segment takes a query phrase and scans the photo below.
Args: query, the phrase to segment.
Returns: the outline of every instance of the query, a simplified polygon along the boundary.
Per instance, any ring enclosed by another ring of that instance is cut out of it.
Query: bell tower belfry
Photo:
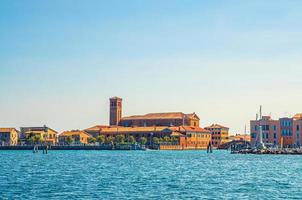
[[[122,117],[122,98],[117,97],[114,97],[110,98],[110,118],[109,122],[110,126],[118,126],[120,121]]]

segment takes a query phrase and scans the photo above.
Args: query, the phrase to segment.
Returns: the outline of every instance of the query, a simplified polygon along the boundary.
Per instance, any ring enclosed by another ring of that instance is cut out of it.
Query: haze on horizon
[[[246,124],[249,128],[249,120],[254,119],[260,104],[264,106],[264,114],[270,114],[275,118],[283,116],[290,116],[302,111],[301,103],[302,95],[301,89],[302,79],[302,1],[269,0],[231,1],[190,1],[173,0],[162,1],[158,0],[148,1],[99,1],[95,0],[81,1],[33,1],[14,1],[2,0],[0,4],[0,127],[41,126],[45,124],[59,131],[74,129],[83,129],[98,124],[108,124],[109,112],[109,97],[118,96],[124,99],[123,106],[124,116],[157,112],[167,112],[180,111],[186,113],[196,112],[201,119],[201,127],[216,123],[231,127],[231,133],[242,133]]]

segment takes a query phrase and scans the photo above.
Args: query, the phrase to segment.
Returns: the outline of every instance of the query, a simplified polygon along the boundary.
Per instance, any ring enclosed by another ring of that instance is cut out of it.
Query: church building
[[[110,99],[110,126],[136,127],[141,127],[164,126],[190,126],[199,127],[199,123],[200,119],[195,113],[189,114],[185,114],[181,112],[156,113],[151,113],[144,115],[138,115],[132,116],[122,117],[122,99],[118,97],[114,97]]]

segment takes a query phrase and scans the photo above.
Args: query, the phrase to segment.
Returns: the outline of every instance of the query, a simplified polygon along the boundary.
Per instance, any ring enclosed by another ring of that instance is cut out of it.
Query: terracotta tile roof
[[[197,115],[195,113],[191,114],[185,114],[181,112],[168,112],[166,113],[151,113],[144,115],[135,115],[133,116],[123,117],[122,120],[132,120],[151,119],[149,120],[156,119],[179,119],[188,118],[192,118],[196,116],[197,118]]]
[[[84,130],[86,131],[90,132],[89,131],[93,132],[93,131],[97,132],[104,128],[108,128],[111,126],[101,125],[97,125],[90,128]]]
[[[230,128],[217,124],[212,124],[211,126],[205,127],[205,129],[216,128],[223,128],[228,129]]]
[[[17,131],[15,128],[0,128],[0,132],[2,133],[6,132],[4,133],[10,132],[14,130]]]
[[[168,128],[170,128],[165,126],[159,127],[122,127],[118,126],[120,127],[109,127],[103,128],[100,130],[102,134],[103,133],[113,134],[118,133],[123,133],[134,132],[138,133],[145,132],[160,132]]]
[[[210,133],[209,131],[200,127],[192,126],[182,126],[185,131],[193,132],[197,132]]]
[[[206,133],[210,133],[209,131],[200,127],[192,126],[178,126],[180,127],[176,126],[178,127],[170,127],[171,130],[181,132],[197,132]]]
[[[54,132],[59,133],[53,129],[46,126],[42,126],[44,127],[23,127],[19,128],[22,129],[20,130],[25,132],[30,131],[45,131],[45,129],[48,129]]]
[[[77,135],[82,135],[83,134],[89,137],[91,137],[91,135],[90,135],[84,131],[65,131],[58,135],[60,137],[68,136]]]
[[[297,120],[298,119],[302,119],[302,113],[299,113],[295,115],[294,116],[293,118]]]

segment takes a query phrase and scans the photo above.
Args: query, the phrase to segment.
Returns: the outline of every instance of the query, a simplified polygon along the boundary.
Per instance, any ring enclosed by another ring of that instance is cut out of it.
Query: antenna
[[[246,136],[247,131],[247,127],[245,123],[245,132],[244,132]]]

